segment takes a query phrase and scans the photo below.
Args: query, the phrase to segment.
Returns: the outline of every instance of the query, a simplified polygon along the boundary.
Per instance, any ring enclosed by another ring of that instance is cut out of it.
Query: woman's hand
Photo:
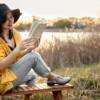
[[[17,52],[22,52],[26,54],[27,53],[31,51],[36,48],[39,44],[39,40],[34,39],[30,38],[23,40],[17,48],[16,46]]]

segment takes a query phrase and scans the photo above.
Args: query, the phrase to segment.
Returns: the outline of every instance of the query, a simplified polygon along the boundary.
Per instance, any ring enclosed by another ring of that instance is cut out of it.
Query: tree
[[[61,19],[59,20],[55,22],[54,22],[53,26],[57,28],[63,28],[68,27],[66,28],[71,28],[72,22],[68,21],[70,20],[65,19]]]

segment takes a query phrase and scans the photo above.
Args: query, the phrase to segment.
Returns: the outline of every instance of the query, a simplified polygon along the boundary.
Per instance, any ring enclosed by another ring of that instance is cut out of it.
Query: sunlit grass
[[[73,67],[67,68],[58,68],[52,71],[56,74],[63,76],[71,76],[72,78],[71,82],[70,80],[70,85],[71,83],[74,87],[74,92],[70,92],[68,96],[67,93],[67,91],[63,91],[64,100],[99,100],[100,98],[100,64],[96,64],[98,65],[93,65],[78,67],[77,66],[72,68]],[[50,93],[45,93],[47,94],[35,94],[34,100],[51,100],[52,96]],[[43,83],[47,81],[42,78],[40,76],[37,80],[38,83]],[[48,96],[50,98],[45,98]]]
[[[70,84],[72,84],[74,87],[74,93],[70,94],[70,96],[67,95],[67,91],[65,91],[63,92],[64,98],[64,100],[68,100],[66,99],[71,100],[99,100],[100,98],[100,64],[96,64],[98,65],[93,65],[78,67],[77,66],[72,68],[71,67],[69,68],[58,68],[52,71],[56,74],[58,74],[62,76],[70,76],[72,77],[72,81],[71,79]],[[38,78],[38,82],[42,83],[43,82],[46,82],[46,80],[44,81],[44,79],[42,78]],[[44,98],[43,100],[50,100],[52,99],[48,99]],[[44,93],[45,98],[46,97],[47,93],[46,95]],[[49,94],[50,98],[52,95],[50,96]]]

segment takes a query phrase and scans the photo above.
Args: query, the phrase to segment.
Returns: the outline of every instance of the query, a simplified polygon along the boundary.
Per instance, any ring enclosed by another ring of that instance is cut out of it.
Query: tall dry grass
[[[68,38],[66,34],[66,38],[65,41],[63,41],[58,38],[54,36],[52,40],[48,42],[49,41],[44,41],[39,48],[39,52],[40,52],[44,59],[47,63],[49,65],[52,67],[60,67],[75,66],[77,65],[78,66],[86,64],[90,64],[99,63],[100,61],[100,35],[95,33],[96,34],[86,34],[78,36],[77,39],[73,38],[74,37]]]

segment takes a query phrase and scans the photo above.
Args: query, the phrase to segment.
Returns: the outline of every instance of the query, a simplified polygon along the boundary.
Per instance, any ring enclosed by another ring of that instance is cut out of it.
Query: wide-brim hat
[[[14,18],[14,23],[18,20],[21,14],[22,14],[19,9],[13,9],[15,10],[11,10],[12,14]]]
[[[6,17],[5,14],[7,11],[11,11],[14,18],[14,23],[17,21],[22,13],[21,14],[20,9],[15,9],[11,10],[7,5],[2,3],[1,5],[0,3],[0,21],[3,21],[4,17]]]

